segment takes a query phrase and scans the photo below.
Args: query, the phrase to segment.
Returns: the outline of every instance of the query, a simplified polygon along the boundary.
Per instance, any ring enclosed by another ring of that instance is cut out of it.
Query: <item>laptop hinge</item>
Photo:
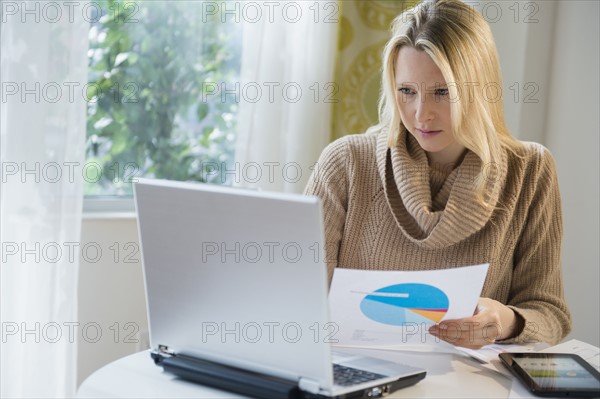
[[[158,350],[156,351],[164,355],[171,355],[171,356],[175,354],[172,350],[170,350],[168,346],[164,345],[158,345]]]
[[[318,394],[320,391],[320,386],[318,382],[314,380],[301,377],[299,380],[298,387],[303,391],[308,392],[314,394]]]

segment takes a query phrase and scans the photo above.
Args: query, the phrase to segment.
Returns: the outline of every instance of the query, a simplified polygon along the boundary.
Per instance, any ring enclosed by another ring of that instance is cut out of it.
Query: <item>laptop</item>
[[[329,321],[328,283],[326,270],[321,206],[317,197],[294,194],[257,191],[206,184],[147,179],[138,179],[134,191],[142,256],[152,356],[156,364],[179,376],[219,388],[258,397],[334,397],[377,397],[417,382],[425,377],[425,370],[384,360],[332,351],[338,326]]]

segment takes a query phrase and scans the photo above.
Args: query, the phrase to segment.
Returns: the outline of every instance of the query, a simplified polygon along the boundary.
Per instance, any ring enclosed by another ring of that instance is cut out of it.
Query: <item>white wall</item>
[[[496,42],[502,70],[504,107],[507,124],[513,135],[522,140],[544,143],[550,75],[549,63],[553,52],[552,39],[554,25],[556,1],[497,1],[485,0],[473,2],[489,24]]]
[[[498,20],[488,6],[490,23],[497,42],[503,70],[505,105],[509,127],[518,138],[542,142],[551,150],[556,159],[562,195],[565,232],[563,251],[563,265],[566,295],[574,318],[572,337],[600,346],[600,328],[599,181],[599,113],[599,2],[581,1],[519,1],[519,15],[516,19],[515,2],[495,2],[503,12]],[[82,262],[80,277],[80,322],[95,322],[101,325],[104,337],[97,343],[82,342],[79,351],[79,381],[101,366],[124,355],[145,347],[147,326],[141,269],[139,263],[124,263],[125,245],[131,243],[138,244],[135,219],[84,219],[82,230],[82,243],[97,242],[103,250],[103,256],[98,263]],[[128,321],[137,327],[141,334],[140,343],[124,343],[126,333],[133,331],[123,328]],[[111,258],[115,255],[114,242],[120,245],[120,255],[116,262]],[[115,343],[115,323],[119,323],[120,333]],[[526,94],[538,102],[524,102]],[[513,98],[518,87],[519,91],[518,102]],[[538,22],[526,22],[527,15]],[[533,16],[534,9],[532,3],[540,6]]]
[[[563,206],[565,233],[563,249],[563,267],[566,293],[574,319],[573,336],[600,347],[600,233],[599,201],[600,167],[599,162],[600,140],[600,103],[599,98],[600,82],[599,27],[600,3],[596,1],[557,2],[556,17],[556,28],[553,36],[554,50],[552,58],[548,114],[546,128],[546,144],[552,151],[556,159]]]
[[[79,338],[78,359],[78,380],[79,384],[94,371],[112,361],[131,353],[144,349],[148,346],[146,307],[136,221],[134,217],[108,217],[83,219],[81,244],[82,249],[87,245],[87,255],[81,258],[79,297],[79,322],[82,327]],[[100,247],[101,255],[96,255],[96,249]],[[97,331],[101,331],[101,336],[96,339]]]

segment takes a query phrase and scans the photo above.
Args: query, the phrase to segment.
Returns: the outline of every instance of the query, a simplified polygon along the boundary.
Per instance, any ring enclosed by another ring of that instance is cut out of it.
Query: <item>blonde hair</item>
[[[459,0],[426,0],[396,17],[392,25],[392,36],[385,46],[383,60],[382,87],[379,103],[379,124],[372,129],[388,129],[388,146],[397,146],[401,130],[407,131],[401,121],[395,98],[395,64],[401,47],[409,46],[427,53],[440,70],[448,86],[454,139],[479,157],[482,163],[481,176],[486,165],[499,165],[502,151],[508,149],[514,152],[520,143],[512,137],[505,123],[501,93],[502,89],[500,67],[496,47],[490,28],[482,16],[471,7]],[[478,177],[476,189],[480,202],[485,205],[485,179]]]

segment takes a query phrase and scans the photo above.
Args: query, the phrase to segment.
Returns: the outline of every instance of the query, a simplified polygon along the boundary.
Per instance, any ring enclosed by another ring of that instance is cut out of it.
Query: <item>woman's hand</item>
[[[429,333],[441,339],[454,345],[474,349],[478,349],[499,340],[510,338],[516,335],[516,330],[519,323],[515,312],[511,309],[499,302],[488,298],[480,298],[475,314],[473,316],[456,320],[446,320],[429,328]]]

